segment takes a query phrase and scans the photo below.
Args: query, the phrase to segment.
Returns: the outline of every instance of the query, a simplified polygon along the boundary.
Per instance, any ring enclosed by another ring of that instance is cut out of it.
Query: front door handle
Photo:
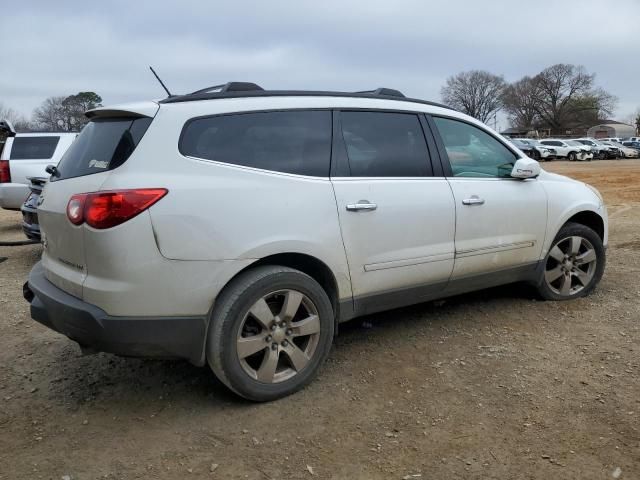
[[[369,202],[368,200],[361,200],[356,203],[346,205],[346,209],[349,211],[372,211],[377,209],[377,204]]]
[[[473,195],[469,198],[465,199],[462,200],[463,205],[483,205],[485,202],[485,200],[475,195]]]

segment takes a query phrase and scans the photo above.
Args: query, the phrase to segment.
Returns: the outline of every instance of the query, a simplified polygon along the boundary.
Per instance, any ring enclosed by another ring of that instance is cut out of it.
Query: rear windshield
[[[20,136],[13,139],[13,146],[12,144],[9,160],[16,160],[47,159],[52,158],[58,143],[60,137],[56,136],[40,136],[42,137],[32,136],[24,137]]]
[[[135,149],[151,122],[152,118],[116,118],[96,119],[91,121],[86,125],[62,158],[58,166],[59,175],[52,178],[52,181],[98,173],[116,168],[124,163]]]

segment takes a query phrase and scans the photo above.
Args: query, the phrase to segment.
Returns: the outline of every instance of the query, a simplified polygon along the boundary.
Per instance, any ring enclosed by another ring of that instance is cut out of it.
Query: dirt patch
[[[620,467],[622,479],[640,478],[640,255],[637,246],[640,223],[640,161],[603,161],[586,163],[550,162],[543,167],[584,180],[600,189],[612,211],[628,208],[612,218],[607,270],[599,288],[588,298],[562,303],[536,301],[527,288],[508,286],[367,317],[345,324],[323,372],[310,387],[291,397],[262,406],[244,402],[228,392],[207,369],[179,362],[124,359],[105,354],[83,357],[74,343],[31,321],[20,287],[40,254],[40,246],[0,247],[0,256],[9,258],[0,265],[0,479],[59,479],[65,474],[74,479],[196,478],[299,479],[352,479],[559,478],[604,479]],[[0,211],[0,239],[21,239],[17,213]]]

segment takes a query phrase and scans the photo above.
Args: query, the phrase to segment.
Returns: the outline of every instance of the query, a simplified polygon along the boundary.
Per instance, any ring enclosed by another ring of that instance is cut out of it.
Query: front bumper
[[[17,183],[2,183],[0,186],[0,207],[4,209],[17,210],[20,208],[30,192],[28,185]]]
[[[25,299],[31,304],[30,311],[33,319],[77,342],[83,349],[107,352],[125,356],[171,358],[183,358],[198,366],[204,365],[204,347],[207,321],[207,317],[113,317],[94,305],[85,302],[63,291],[47,280],[42,266],[39,261],[30,272],[28,281],[23,287]]]

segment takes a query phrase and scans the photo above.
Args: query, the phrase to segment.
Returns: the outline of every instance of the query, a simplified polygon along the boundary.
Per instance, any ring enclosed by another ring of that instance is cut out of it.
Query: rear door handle
[[[473,195],[469,198],[465,199],[462,200],[463,205],[483,205],[485,202],[485,200],[475,195]]]
[[[346,205],[346,209],[349,211],[372,211],[377,209],[377,204],[369,202],[368,200],[361,200],[356,203]]]

